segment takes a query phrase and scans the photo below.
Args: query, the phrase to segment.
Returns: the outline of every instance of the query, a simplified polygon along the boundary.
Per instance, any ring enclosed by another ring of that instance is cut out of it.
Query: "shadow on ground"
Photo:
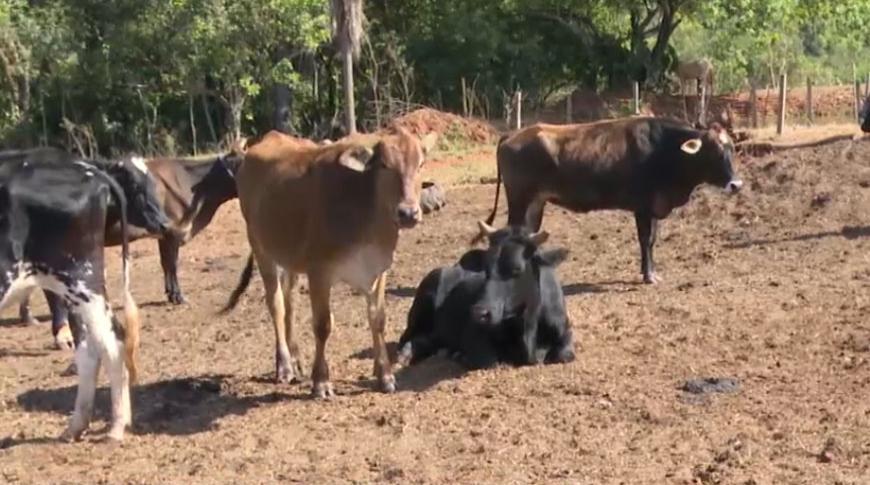
[[[791,236],[782,238],[753,240],[737,243],[733,243],[722,245],[728,249],[743,249],[751,247],[773,245],[791,242],[810,241],[833,237],[843,237],[850,240],[867,237],[870,237],[870,226],[845,226],[839,231],[828,231]]]
[[[133,434],[189,435],[211,430],[219,419],[232,415],[242,415],[262,404],[291,399],[308,399],[306,394],[288,394],[280,392],[269,392],[262,394],[254,394],[243,385],[240,390],[226,375],[205,375],[197,377],[187,377],[160,381],[133,387]],[[67,416],[72,413],[76,394],[76,385],[61,388],[31,390],[18,395],[17,403],[24,411],[55,413]],[[96,420],[110,420],[110,399],[108,387],[101,387],[97,392],[94,411]],[[94,422],[91,429],[97,429],[99,425]]]

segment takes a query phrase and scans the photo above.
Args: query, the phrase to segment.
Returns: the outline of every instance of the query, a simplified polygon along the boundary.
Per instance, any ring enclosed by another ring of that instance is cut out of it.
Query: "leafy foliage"
[[[133,150],[144,153],[196,150],[275,127],[307,136],[340,135],[341,82],[340,61],[331,30],[331,0],[0,0],[0,136],[7,147],[51,143],[106,153]],[[813,76],[817,84],[852,81],[853,63],[859,76],[870,71],[870,36],[865,25],[870,16],[870,1],[860,0],[453,0],[367,0],[364,4],[366,22],[355,67],[355,97],[361,126],[371,130],[419,103],[493,117],[501,116],[511,92],[520,87],[530,103],[544,103],[556,93],[579,87],[594,90],[627,88],[634,79],[643,82],[647,89],[668,90],[668,74],[678,59],[709,58],[715,66],[717,91],[743,89],[750,80],[760,85],[773,83],[781,71],[795,77]]]

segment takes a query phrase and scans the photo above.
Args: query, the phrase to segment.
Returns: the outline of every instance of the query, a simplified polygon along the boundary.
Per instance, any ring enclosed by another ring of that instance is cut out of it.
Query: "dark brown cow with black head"
[[[562,125],[537,124],[501,138],[497,149],[498,183],[504,182],[508,205],[508,225],[526,225],[533,231],[540,230],[547,201],[577,212],[607,209],[623,209],[634,213],[641,250],[641,271],[645,283],[657,282],[653,258],[658,220],[667,217],[672,210],[685,204],[696,187],[704,183],[713,184],[735,194],[743,184],[735,177],[732,167],[734,148],[731,138],[722,126],[715,123],[708,129],[696,129],[682,122],[650,117],[636,117],[584,124]],[[496,215],[499,195],[497,186],[494,207],[486,222],[491,225]]]

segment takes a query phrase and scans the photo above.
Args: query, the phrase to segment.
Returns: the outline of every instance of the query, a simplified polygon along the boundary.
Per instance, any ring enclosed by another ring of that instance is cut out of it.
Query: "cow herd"
[[[731,167],[734,145],[726,129],[716,123],[704,128],[662,118],[638,117],[575,125],[535,125],[501,137],[497,147],[498,181],[491,215],[479,224],[475,242],[485,241],[485,248],[470,249],[453,265],[433,269],[418,284],[394,363],[387,351],[385,289],[401,229],[411,229],[422,220],[420,171],[435,138],[419,138],[398,126],[369,144],[353,139],[319,143],[274,132],[240,142],[223,155],[201,160],[123,158],[115,161],[85,160],[53,148],[0,151],[0,307],[19,302],[22,319],[31,319],[27,298],[36,287],[44,290],[52,315],[52,331],[58,347],[74,347],[79,383],[73,415],[63,438],[76,441],[89,428],[99,367],[104,364],[110,381],[112,409],[108,437],[120,440],[132,419],[129,387],[136,379],[139,336],[139,313],[129,290],[128,242],[145,237],[158,239],[167,300],[177,304],[185,301],[176,275],[179,248],[207,226],[222,203],[238,197],[251,252],[238,284],[221,313],[234,309],[257,269],[264,283],[266,306],[275,330],[275,377],[278,382],[301,380],[304,368],[293,332],[298,276],[307,276],[316,347],[311,372],[312,395],[319,399],[333,396],[326,347],[334,322],[330,301],[332,287],[341,281],[364,295],[372,338],[373,372],[383,392],[395,392],[394,365],[413,365],[441,351],[473,370],[503,363],[522,365],[569,362],[575,359],[571,322],[556,270],[568,251],[545,246],[549,235],[541,226],[547,201],[576,212],[609,209],[629,210],[635,215],[643,282],[657,282],[653,255],[658,221],[686,203],[694,189],[705,182],[735,193],[742,185]],[[116,320],[106,297],[103,247],[121,244],[125,319]],[[507,226],[494,228],[501,184],[505,189],[508,208]],[[862,130],[870,132],[870,98],[862,110]]]

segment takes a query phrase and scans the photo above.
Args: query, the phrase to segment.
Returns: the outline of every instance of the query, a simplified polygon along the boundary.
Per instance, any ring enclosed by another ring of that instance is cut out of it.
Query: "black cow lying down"
[[[574,361],[573,338],[564,302],[564,297],[555,269],[568,253],[562,249],[541,251],[539,247],[549,237],[545,231],[534,233],[523,227],[517,226],[496,230],[481,221],[480,229],[491,245],[485,250],[476,249],[466,252],[456,265],[433,270],[420,282],[408,318],[407,327],[399,340],[399,360],[402,365],[415,364],[444,348],[457,356],[462,364],[473,369],[492,367],[500,362],[518,365]]]
[[[139,342],[138,310],[129,291],[128,246],[125,236],[122,242],[122,255],[125,323],[121,323],[114,318],[105,292],[103,244],[108,205],[117,205],[123,233],[127,229],[126,199],[118,183],[104,172],[84,163],[25,162],[0,164],[0,308],[14,303],[37,287],[60,296],[82,323],[85,339],[76,352],[79,381],[74,413],[63,438],[78,439],[87,428],[91,417],[98,372],[101,362],[105,365],[111,386],[112,421],[108,434],[110,438],[120,440],[131,421],[129,383],[136,379],[136,354]]]

